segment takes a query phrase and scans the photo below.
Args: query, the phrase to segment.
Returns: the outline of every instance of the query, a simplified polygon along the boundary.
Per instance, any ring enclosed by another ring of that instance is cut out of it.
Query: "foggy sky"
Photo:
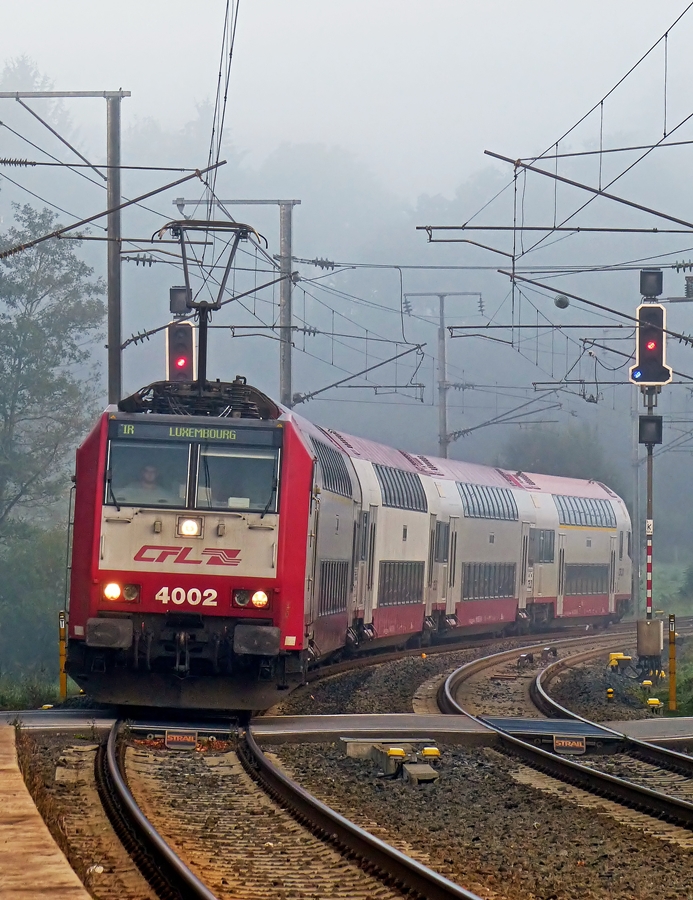
[[[518,5],[505,0],[430,0],[426,3],[395,0],[242,0],[228,116],[229,136],[253,166],[283,142],[334,144],[354,152],[393,190],[412,199],[422,193],[450,193],[462,180],[485,164],[481,151],[490,147],[513,157],[542,151],[608,89],[685,7],[683,2],[652,3],[636,0],[561,2],[537,0]],[[194,118],[195,104],[214,97],[224,0],[192,4],[187,0],[122,0],[117,5],[99,0],[26,0],[21,4],[4,4],[0,42],[0,60],[27,54],[55,81],[55,89],[129,89],[134,95],[124,103],[124,124],[152,115],[170,129]],[[662,105],[653,74],[662,64],[661,53],[641,85],[605,112],[609,132],[638,130],[636,120],[644,107]],[[670,39],[670,79],[672,90],[690,80],[693,61],[685,49],[690,43],[693,22],[684,22]],[[85,124],[95,152],[102,150],[97,128],[104,117],[103,103],[83,100],[69,104],[74,121]]]
[[[616,82],[684,9],[685,2],[648,4],[642,0],[493,2],[382,0],[242,0],[225,132],[229,165],[219,173],[219,190],[229,196],[302,198],[294,218],[294,255],[370,262],[478,265],[477,271],[404,272],[403,291],[458,290],[483,292],[486,315],[509,321],[509,281],[494,271],[502,257],[459,245],[429,246],[414,225],[463,222],[510,179],[512,168],[482,156],[487,147],[513,158],[538,154],[554,142]],[[215,99],[224,0],[106,3],[101,0],[27,0],[2,10],[0,65],[26,54],[58,90],[132,90],[123,107],[123,163],[204,165],[209,139],[208,118],[193,126],[200,105]],[[402,396],[347,390],[329,392],[296,410],[317,422],[421,452],[436,453],[436,301],[418,300],[412,319],[402,316],[397,271],[362,269],[328,277],[306,297],[300,283],[294,291],[294,314],[326,332],[345,329],[427,342],[427,357],[417,374],[413,357],[377,374],[400,384],[411,376],[427,384],[425,405]],[[486,385],[486,391],[450,392],[449,429],[473,426],[534,396],[532,382],[559,379],[576,362],[579,345],[554,332],[528,333],[514,346],[474,339],[449,341],[448,378]],[[662,48],[604,106],[604,146],[657,141],[664,128]],[[690,236],[579,236],[551,240],[524,261],[538,265],[610,264],[665,252],[693,258]],[[693,206],[689,148],[659,151],[619,182],[615,192],[690,220]],[[558,395],[562,408],[537,417],[543,420],[594,425],[607,452],[628,461],[631,387],[604,387],[600,403],[586,403],[576,386]],[[298,338],[294,361],[294,391],[312,391],[395,351],[390,343],[363,348],[322,337]],[[241,340],[215,330],[210,343],[211,371],[227,379],[239,372],[276,397],[278,342],[267,332]],[[136,266],[123,265],[123,336],[168,321],[168,287],[181,281],[177,268]],[[103,190],[56,169],[2,171],[79,216],[104,208]],[[693,12],[669,36],[668,131],[691,110]],[[558,277],[551,284],[631,313],[638,301],[636,271]],[[105,103],[97,99],[65,101],[69,137],[96,162],[104,160]],[[125,392],[163,376],[163,336],[124,351]],[[555,322],[604,323],[574,303],[564,315],[554,309],[552,292],[517,302],[522,322]],[[515,430],[487,427],[451,446],[452,456],[492,463]],[[149,235],[174,213],[173,196],[199,196],[199,184],[151,200],[161,217],[126,209],[123,234]],[[665,442],[687,430],[693,396],[684,385],[665,389],[660,410],[681,420],[668,426]],[[527,221],[537,224],[551,219],[553,183],[532,176],[524,198]],[[579,224],[663,225],[600,200],[583,213]],[[0,119],[10,122],[64,159],[67,154],[11,100],[0,101]],[[602,366],[586,353],[572,371],[572,378],[624,379],[623,359],[601,353]],[[671,456],[662,480],[670,498],[687,490],[689,455]],[[598,147],[600,118],[593,115],[561,145],[561,151]],[[165,181],[166,175],[123,172],[123,194],[130,197]],[[270,253],[277,253],[276,211],[255,207],[249,220],[270,238]],[[507,191],[478,221],[508,225],[512,220],[512,191]],[[452,301],[448,323],[481,325],[474,300]],[[565,163],[564,173],[593,184],[597,180],[596,158]],[[0,225],[5,228],[12,199],[27,203],[27,195],[2,180]],[[257,325],[255,301],[250,311],[228,306],[218,323]],[[693,333],[693,307],[671,307],[669,326]],[[563,187],[556,195],[558,212],[568,212],[586,197]],[[672,345],[670,363],[692,374],[691,349]],[[90,244],[80,252],[103,275],[104,245]],[[276,318],[275,298],[266,291],[256,309],[269,322]],[[683,274],[665,272],[665,294],[682,294]],[[26,156],[33,152],[1,133],[6,155]],[[614,156],[604,159],[605,182],[624,164]],[[253,285],[253,271],[238,274],[237,290]],[[508,234],[480,240],[510,250]],[[302,277],[315,278],[314,268],[298,265]],[[364,301],[324,292],[330,286]],[[519,390],[492,390],[494,385],[517,385]],[[693,138],[691,125],[676,138]],[[688,515],[682,508],[672,530]]]

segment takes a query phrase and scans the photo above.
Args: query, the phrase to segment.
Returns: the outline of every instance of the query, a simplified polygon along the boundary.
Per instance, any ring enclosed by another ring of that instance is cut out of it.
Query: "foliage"
[[[55,680],[50,680],[40,675],[33,675],[17,678],[4,676],[0,678],[0,709],[7,710],[18,710],[35,709],[47,704],[56,704],[60,701],[58,685]]]
[[[65,603],[66,532],[63,526],[46,529],[16,522],[0,547],[0,672],[35,676],[47,672],[54,677],[58,670],[58,613]]]
[[[585,425],[575,424],[562,429],[544,428],[527,428],[515,433],[501,454],[500,463],[505,468],[521,471],[600,481],[622,496],[624,489],[619,475],[608,460],[600,443],[596,430]]]
[[[85,431],[95,398],[95,380],[86,378],[90,344],[98,334],[104,314],[101,283],[92,280],[93,271],[76,256],[75,241],[49,240],[29,250],[12,255],[0,262],[0,539],[7,533],[10,517],[42,515],[65,492],[66,472],[76,440]],[[16,225],[0,236],[0,245],[4,250],[56,229],[55,215],[47,210],[37,211],[28,206],[15,206]]]
[[[693,716],[693,647],[686,639],[677,641],[677,715],[684,716]],[[665,656],[667,651],[665,647]]]
[[[22,677],[12,688],[0,685],[0,703],[12,706],[10,695],[15,690],[21,706],[33,705],[32,697],[50,701],[46,672],[57,675],[57,612],[64,604],[66,533],[64,525],[56,525],[56,503],[66,497],[75,444],[84,433],[92,417],[98,383],[90,367],[89,346],[98,335],[104,315],[101,284],[93,279],[93,271],[76,256],[78,241],[50,240],[0,261],[0,673]],[[4,250],[43,235],[58,227],[53,212],[15,205],[15,225],[0,235],[0,245]]]
[[[693,605],[693,565],[690,565],[684,570],[682,582],[679,589],[679,595],[682,600],[687,600]]]

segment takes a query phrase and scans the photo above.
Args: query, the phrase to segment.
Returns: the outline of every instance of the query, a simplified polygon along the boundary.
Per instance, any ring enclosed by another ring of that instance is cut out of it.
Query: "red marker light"
[[[185,367],[187,364],[187,359],[184,357],[180,357],[176,359],[175,363],[176,367],[180,369]]]
[[[655,341],[651,340],[646,343],[646,346],[647,350],[651,351],[655,350],[657,345]]]

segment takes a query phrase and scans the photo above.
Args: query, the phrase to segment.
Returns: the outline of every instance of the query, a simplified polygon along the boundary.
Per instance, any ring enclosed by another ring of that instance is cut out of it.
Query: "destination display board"
[[[262,427],[255,428],[246,426],[240,427],[234,426],[231,419],[226,423],[220,423],[218,419],[211,423],[166,423],[143,421],[132,421],[110,420],[109,425],[109,439],[136,440],[177,441],[208,443],[236,443],[257,446],[279,446],[281,442],[281,429],[276,427],[272,428]]]

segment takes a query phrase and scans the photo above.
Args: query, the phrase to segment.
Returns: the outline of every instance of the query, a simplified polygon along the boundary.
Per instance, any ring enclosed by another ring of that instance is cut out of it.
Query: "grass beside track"
[[[48,704],[56,705],[60,703],[59,685],[56,680],[37,675],[28,675],[20,676],[2,675],[0,679],[0,710],[13,710],[36,709]],[[68,681],[68,694],[77,694],[79,690],[76,685]]]

